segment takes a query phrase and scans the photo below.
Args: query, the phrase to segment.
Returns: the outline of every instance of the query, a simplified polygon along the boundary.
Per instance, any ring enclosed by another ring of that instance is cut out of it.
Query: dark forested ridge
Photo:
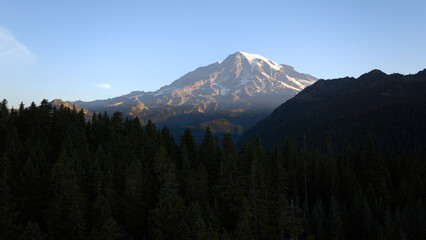
[[[320,80],[303,90],[295,97],[289,100],[276,109],[272,114],[247,131],[243,137],[242,142],[250,141],[259,136],[263,143],[268,145],[281,144],[290,136],[295,136],[299,143],[305,139],[309,145],[319,146],[328,136],[336,140],[335,144],[342,148],[349,146],[357,148],[366,146],[365,135],[372,135],[375,140],[382,148],[395,150],[397,152],[423,150],[426,144],[426,70],[410,75],[393,74],[388,75],[378,70],[374,70],[361,76],[357,79],[353,78],[345,78],[330,80]]]
[[[295,138],[288,138],[280,148],[267,149],[256,139],[238,152],[229,134],[225,135],[220,143],[207,129],[201,145],[196,144],[189,130],[185,131],[177,144],[167,128],[157,129],[150,121],[142,127],[138,119],[124,119],[118,111],[110,117],[106,114],[94,114],[92,120],[86,123],[83,112],[62,107],[55,109],[45,100],[37,107],[34,103],[29,107],[11,111],[7,110],[7,101],[2,101],[0,109],[0,239],[426,239],[426,154],[420,150],[398,154],[380,148],[373,137],[362,136],[363,149],[335,148],[338,139],[323,139],[322,145],[327,151],[318,151],[306,144],[298,144]]]

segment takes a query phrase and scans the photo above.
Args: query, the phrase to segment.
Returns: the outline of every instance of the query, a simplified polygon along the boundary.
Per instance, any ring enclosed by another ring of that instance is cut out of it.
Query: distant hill
[[[270,146],[282,144],[288,137],[293,136],[300,142],[305,138],[309,145],[321,145],[328,136],[332,139],[334,145],[359,147],[365,144],[367,136],[371,135],[376,142],[388,149],[396,150],[423,149],[426,145],[426,69],[413,75],[392,74],[388,75],[378,70],[374,70],[357,78],[345,78],[330,80],[320,80],[306,88],[297,95],[280,106],[271,114],[246,132],[242,138],[241,143],[248,142],[258,136],[264,144]]]
[[[54,100],[50,102],[50,104],[58,109],[62,106],[67,107],[71,109],[76,108],[74,109],[78,112],[80,112],[82,109],[85,116],[86,121],[91,120],[93,115],[94,114],[87,109],[82,107],[71,101],[64,101],[61,99],[54,99]]]
[[[227,133],[236,134],[242,134],[243,128],[243,127],[236,124],[234,124],[227,120],[223,118],[218,118],[220,119],[216,119],[202,123],[199,125],[201,129],[205,129],[209,127],[212,133],[229,132]]]

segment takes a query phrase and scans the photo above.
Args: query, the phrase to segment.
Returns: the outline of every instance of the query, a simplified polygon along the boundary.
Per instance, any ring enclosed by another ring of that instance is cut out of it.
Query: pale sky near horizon
[[[38,105],[43,98],[86,101],[116,97],[136,90],[151,91],[168,84],[198,67],[221,61],[234,52],[241,51],[258,54],[279,63],[294,66],[297,71],[328,79],[349,76],[356,77],[373,69],[379,69],[387,73],[411,74],[426,69],[426,1],[414,0],[398,1],[394,0],[346,1],[249,1],[135,1],[79,0],[67,1],[45,0],[36,1],[26,0],[0,0],[0,99],[6,98],[11,106],[17,107],[22,100],[27,107],[34,100]]]

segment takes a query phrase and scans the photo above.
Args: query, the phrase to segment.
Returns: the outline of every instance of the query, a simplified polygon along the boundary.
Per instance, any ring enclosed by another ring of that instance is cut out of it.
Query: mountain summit
[[[235,108],[252,108],[261,107],[274,108],[290,97],[291,97],[316,81],[316,78],[306,74],[301,74],[295,71],[293,67],[285,65],[281,65],[259,55],[241,52],[237,52],[229,56],[222,62],[217,62],[207,66],[198,68],[194,71],[187,74],[175,81],[171,84],[163,87],[152,93],[147,93],[140,95],[142,93],[136,93],[136,97],[142,97],[142,102],[149,105],[173,105],[177,106],[188,105],[197,105],[199,112],[208,112],[222,110],[226,111]]]
[[[246,127],[270,113],[278,106],[308,86],[314,83],[317,79],[310,75],[297,72],[293,67],[277,63],[262,56],[243,52],[237,52],[228,56],[224,61],[197,68],[171,83],[153,92],[136,91],[126,95],[110,99],[87,102],[77,101],[76,104],[95,112],[106,111],[110,113],[118,111],[131,116],[138,116],[143,122],[150,118],[155,122],[163,123],[167,122],[168,126],[179,125],[197,124],[219,118],[225,118],[234,123]],[[249,120],[244,116],[248,113],[258,115]]]

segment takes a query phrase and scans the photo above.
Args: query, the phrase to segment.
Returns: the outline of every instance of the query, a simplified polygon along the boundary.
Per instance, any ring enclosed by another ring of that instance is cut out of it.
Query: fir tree
[[[66,152],[64,151],[61,155],[58,161],[53,168],[52,173],[52,180],[54,185],[52,190],[54,194],[49,205],[46,222],[48,226],[48,232],[49,236],[58,239],[80,239],[84,236],[86,228],[85,227],[86,222],[84,218],[84,200],[77,182],[77,177],[75,171],[74,159],[70,158]]]
[[[16,205],[9,191],[9,186],[7,182],[3,176],[0,176],[0,238],[5,240],[12,239],[16,239],[18,235],[18,231],[20,230],[20,226],[16,224],[18,213],[15,209]]]
[[[19,238],[19,240],[44,240],[46,239],[46,235],[41,231],[38,224],[33,222],[29,221],[23,231]]]

